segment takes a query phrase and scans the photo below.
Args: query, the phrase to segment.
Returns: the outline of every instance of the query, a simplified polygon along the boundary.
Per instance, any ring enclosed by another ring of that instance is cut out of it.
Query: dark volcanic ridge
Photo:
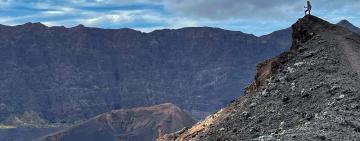
[[[42,139],[37,139],[43,141],[115,141],[119,140],[134,141],[151,141],[155,139],[160,135],[173,132],[192,125],[196,122],[193,119],[178,107],[169,103],[165,103],[167,104],[163,104],[150,107],[145,107],[130,109],[118,110],[114,110],[110,112],[102,114],[91,119],[83,123],[60,132],[47,136]]]
[[[356,32],[354,33],[360,34],[360,28],[357,27],[353,25],[353,24],[346,20],[343,20],[338,23],[336,24],[338,25],[348,29],[351,31]]]
[[[293,32],[293,41],[291,51],[282,54],[259,65],[258,64],[256,79],[251,86],[248,87],[245,95],[234,101],[227,107],[212,115],[190,128],[182,130],[176,133],[170,134],[158,139],[160,141],[201,141],[236,140],[271,141],[282,140],[286,141],[307,140],[315,141],[332,140],[359,140],[360,136],[359,102],[360,98],[359,89],[359,84],[360,64],[359,60],[360,52],[360,36],[340,26],[334,25],[314,16],[306,16],[298,21],[292,26]]]

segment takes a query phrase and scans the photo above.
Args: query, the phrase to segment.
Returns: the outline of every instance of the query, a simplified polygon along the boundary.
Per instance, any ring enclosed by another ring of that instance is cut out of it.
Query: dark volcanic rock
[[[175,104],[197,117],[203,117],[223,106],[241,93],[242,89],[250,82],[255,72],[254,68],[257,63],[277,54],[290,47],[290,44],[282,39],[278,41],[271,34],[265,37],[258,37],[240,32],[230,31],[214,28],[186,28],[175,30],[160,30],[149,33],[144,33],[129,29],[112,30],[108,29],[88,28],[80,25],[72,28],[56,27],[47,27],[39,23],[29,23],[18,26],[0,26],[0,122],[5,120],[13,114],[20,115],[27,111],[34,111],[42,118],[50,122],[60,122],[67,123],[90,118],[94,116],[114,109],[129,108],[170,102]],[[277,32],[275,36],[287,37],[287,33]]]
[[[203,121],[186,130],[164,136],[158,141],[207,141],[234,140],[273,141],[277,140],[288,141],[307,140],[311,141],[332,140],[360,140],[359,100],[360,96],[359,92],[360,56],[360,36],[346,29],[336,25],[331,24],[319,18],[312,16],[305,16],[293,25],[293,44],[291,50],[265,62],[258,67],[257,76],[254,82],[247,90],[247,94],[232,102],[229,106],[210,116]]]
[[[191,126],[195,121],[188,115],[179,108],[172,104],[162,104],[156,106],[139,108],[126,110],[115,110],[108,113],[103,114],[91,119],[81,124],[57,133],[48,136],[43,139],[38,139],[44,141],[119,141],[150,141],[154,140],[157,136],[176,131],[182,129],[182,128]]]

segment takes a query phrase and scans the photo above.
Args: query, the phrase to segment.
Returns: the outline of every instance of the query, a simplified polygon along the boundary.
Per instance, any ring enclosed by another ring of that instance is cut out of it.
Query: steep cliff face
[[[269,60],[259,65],[255,81],[247,90],[247,94],[232,102],[230,105],[188,129],[164,136],[158,139],[160,141],[200,141],[207,140],[211,141],[220,140],[244,140],[265,141],[284,140],[288,141],[295,140],[358,140],[360,137],[360,121],[359,102],[360,54],[360,36],[346,29],[336,25],[331,24],[319,18],[312,16],[305,16],[292,26],[293,32],[293,44],[291,50],[279,56]]]
[[[168,103],[150,107],[146,107],[124,110],[116,110],[100,115],[72,128],[61,131],[52,135],[47,136],[42,139],[37,139],[44,141],[119,141],[151,141],[160,135],[167,133],[173,132],[192,125],[195,121],[188,115],[179,108],[172,104]]]
[[[144,33],[128,29],[111,30],[85,27],[81,25],[73,28],[55,27],[47,27],[39,23],[29,23],[18,26],[0,26],[0,116],[0,123],[14,115],[18,116],[27,111],[32,111],[49,122],[57,122],[70,123],[78,120],[90,118],[94,116],[114,109],[129,108],[170,102],[174,103],[198,118],[203,117],[223,106],[236,96],[241,94],[242,89],[250,82],[255,71],[255,66],[258,62],[267,59],[291,46],[285,42],[274,40],[271,36],[264,38],[238,32],[212,28],[186,28],[175,30],[160,30],[149,33]]]

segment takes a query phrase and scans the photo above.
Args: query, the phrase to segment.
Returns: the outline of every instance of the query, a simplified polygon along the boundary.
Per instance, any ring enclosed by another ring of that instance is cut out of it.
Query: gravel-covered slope
[[[360,36],[344,28],[329,23],[323,20],[313,16],[305,16],[292,26],[294,31],[293,36],[293,45],[290,51],[282,54],[259,65],[258,64],[256,79],[246,90],[247,94],[234,101],[227,107],[212,115],[190,128],[160,138],[159,141],[185,141],[189,140],[200,141],[248,140],[266,141],[281,140],[287,141],[296,140],[307,140],[311,141],[322,140],[360,140],[360,112],[359,75],[359,60],[355,60],[360,56]]]

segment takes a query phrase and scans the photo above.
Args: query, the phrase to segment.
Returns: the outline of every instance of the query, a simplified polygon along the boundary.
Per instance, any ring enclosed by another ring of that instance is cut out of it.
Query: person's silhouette
[[[309,15],[311,15],[311,11],[312,7],[309,0],[307,2],[307,7],[303,7],[306,8],[305,13],[306,16],[308,11]]]

